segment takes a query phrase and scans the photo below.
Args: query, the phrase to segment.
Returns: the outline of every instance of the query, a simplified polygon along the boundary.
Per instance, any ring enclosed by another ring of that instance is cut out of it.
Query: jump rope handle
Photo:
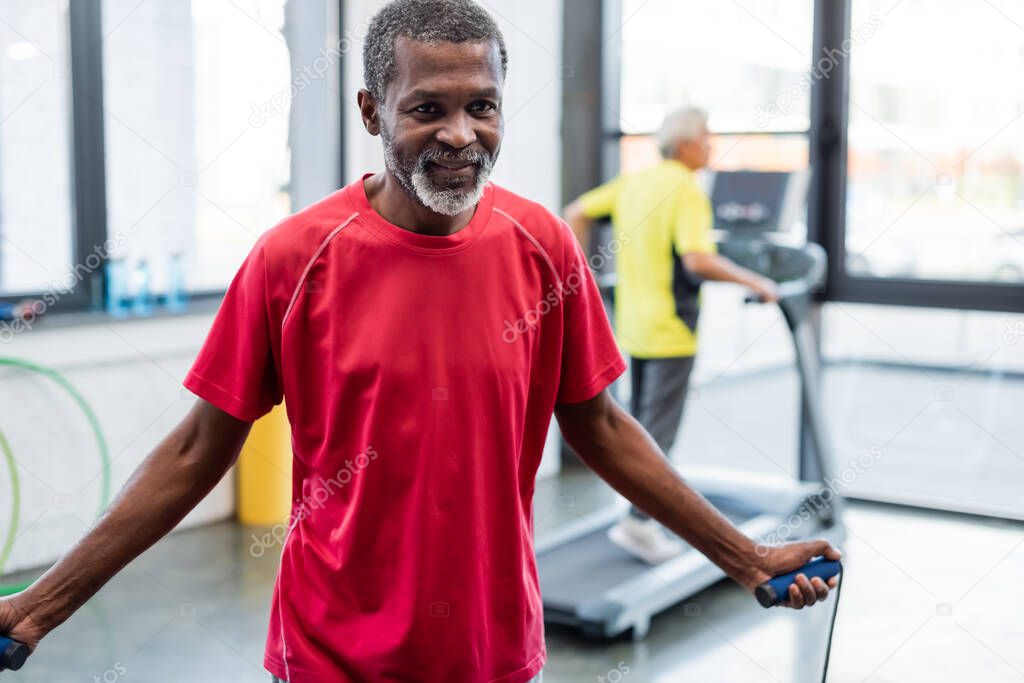
[[[756,588],[755,595],[758,601],[763,607],[768,608],[775,606],[787,599],[789,586],[794,583],[798,574],[804,574],[809,580],[819,576],[824,582],[841,572],[841,561],[834,561],[823,558],[818,558],[798,569],[788,573],[774,577]]]
[[[0,635],[0,671],[7,670],[16,671],[22,668],[30,653],[29,647],[23,643],[12,639],[6,636]]]

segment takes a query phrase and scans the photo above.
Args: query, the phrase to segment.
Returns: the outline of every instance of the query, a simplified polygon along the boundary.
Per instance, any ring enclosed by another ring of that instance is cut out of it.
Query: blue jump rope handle
[[[755,591],[755,596],[760,604],[766,608],[776,606],[787,599],[789,586],[794,583],[797,574],[804,574],[809,580],[817,576],[825,581],[838,574],[841,570],[841,563],[837,561],[831,561],[824,558],[817,558],[800,568],[789,573],[777,576],[757,587]]]
[[[18,670],[23,666],[29,655],[29,650],[28,646],[20,642],[0,634],[0,671],[6,670],[10,670],[14,671]]]

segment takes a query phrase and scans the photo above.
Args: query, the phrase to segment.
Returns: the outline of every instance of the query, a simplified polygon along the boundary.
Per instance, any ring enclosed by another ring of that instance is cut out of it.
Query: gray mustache
[[[421,166],[429,162],[436,162],[440,161],[449,162],[468,162],[475,163],[480,166],[486,165],[490,160],[489,156],[481,152],[474,150],[466,150],[454,154],[442,152],[438,150],[428,150],[420,155],[419,162]]]

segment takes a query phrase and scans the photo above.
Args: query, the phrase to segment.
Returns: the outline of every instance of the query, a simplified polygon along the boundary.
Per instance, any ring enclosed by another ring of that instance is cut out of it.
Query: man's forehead
[[[413,99],[441,99],[451,94],[452,89],[443,87],[439,88],[429,83],[421,83],[411,91],[402,93],[403,96]],[[493,86],[479,87],[479,84],[468,84],[462,83],[460,90],[465,90],[467,95],[472,98],[487,99],[494,99],[500,97],[501,93],[500,88]]]
[[[464,42],[422,42],[400,35],[395,41],[395,57],[396,71],[394,84],[404,91],[417,90],[438,93],[451,90],[453,86],[478,91],[492,91],[492,95],[500,92],[502,76],[500,52],[496,40]]]

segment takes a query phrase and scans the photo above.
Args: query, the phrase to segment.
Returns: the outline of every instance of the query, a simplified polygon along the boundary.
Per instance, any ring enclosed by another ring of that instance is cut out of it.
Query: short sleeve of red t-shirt
[[[284,397],[274,358],[274,336],[279,327],[271,322],[264,235],[257,242],[240,267],[229,286],[205,342],[184,381],[184,386],[197,395],[215,405],[239,420],[251,422],[268,413]]]
[[[577,403],[591,399],[624,372],[626,366],[613,335],[601,295],[582,248],[567,225],[563,225],[565,260],[567,267],[563,276],[564,290],[564,331],[562,369],[557,397],[557,403]]]

